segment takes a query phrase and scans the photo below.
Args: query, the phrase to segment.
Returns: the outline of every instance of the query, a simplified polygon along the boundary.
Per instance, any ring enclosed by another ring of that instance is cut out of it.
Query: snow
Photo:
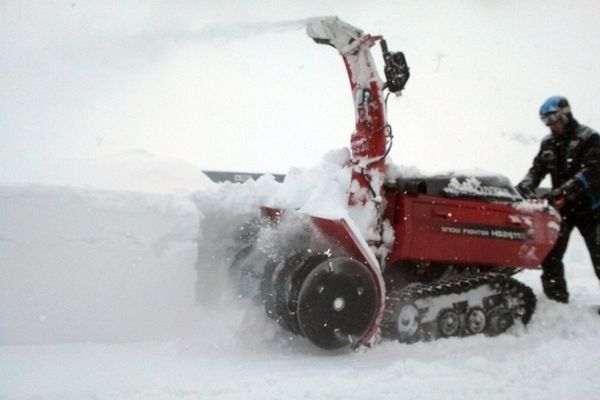
[[[462,181],[455,177],[452,177],[448,185],[445,189],[445,192],[456,195],[461,194],[469,195],[477,197],[493,196],[506,199],[515,199],[515,194],[508,191],[508,190],[496,187],[483,185],[481,181],[474,176],[468,176]]]
[[[38,157],[32,160],[28,160],[24,165],[9,163],[9,167],[15,165],[15,170],[11,176],[2,182],[11,183],[19,183],[23,182],[50,185],[72,186],[111,190],[144,192],[153,193],[188,193],[211,186],[212,182],[198,167],[190,163],[165,156],[158,155],[140,148],[136,149],[131,148],[113,154],[93,156],[89,158],[75,157],[56,159],[52,157]]]
[[[3,270],[0,285],[0,344],[81,342],[86,341],[115,342],[170,338],[187,322],[194,307],[196,244],[199,220],[198,211],[189,198],[176,194],[150,194],[130,192],[116,192],[33,185],[0,186],[0,221],[0,264]]]
[[[421,171],[460,169],[462,175],[480,176],[478,168],[501,173],[516,181],[525,173],[545,131],[534,113],[545,96],[567,94],[580,121],[600,127],[595,98],[600,86],[592,66],[600,56],[595,20],[600,11],[597,1],[580,1],[575,4],[439,2],[383,2],[373,9],[360,2],[321,4],[311,1],[274,7],[268,2],[179,3],[175,6],[112,2],[101,5],[61,1],[24,6],[17,2],[0,4],[1,60],[0,129],[2,136],[0,183],[0,399],[363,399],[367,398],[456,399],[592,399],[600,393],[598,354],[600,350],[600,288],[581,237],[575,232],[565,258],[571,301],[568,305],[553,303],[542,295],[538,270],[518,275],[538,296],[538,307],[528,327],[518,326],[496,338],[481,336],[407,345],[385,342],[361,351],[323,351],[281,330],[252,302],[240,296],[228,276],[229,238],[262,205],[291,208],[306,213],[340,219],[349,216],[345,201],[350,180],[347,149],[333,150],[347,144],[355,121],[339,56],[305,37],[303,20],[320,15],[336,15],[370,33],[386,35],[391,49],[406,52],[412,76],[402,97],[389,99],[389,115],[396,139],[388,178],[430,175]],[[283,185],[268,176],[241,184],[212,184],[201,169],[286,172]]]
[[[3,278],[0,282],[0,397],[10,399],[33,398],[56,399],[82,398],[117,399],[146,398],[169,399],[202,398],[320,398],[345,399],[410,397],[415,399],[442,398],[538,399],[593,398],[600,388],[597,382],[600,320],[596,312],[600,292],[581,239],[576,233],[565,259],[573,302],[566,306],[543,298],[536,270],[519,275],[538,294],[538,307],[528,327],[516,326],[509,333],[493,338],[482,336],[406,345],[383,341],[369,350],[325,352],[279,329],[256,304],[237,296],[223,261],[228,245],[223,241],[259,202],[284,198],[286,186],[266,177],[254,182],[217,185],[193,194],[153,194],[32,185],[4,185],[0,187],[0,262]],[[299,205],[312,202],[312,197],[286,192]],[[294,182],[315,172],[295,170]]]

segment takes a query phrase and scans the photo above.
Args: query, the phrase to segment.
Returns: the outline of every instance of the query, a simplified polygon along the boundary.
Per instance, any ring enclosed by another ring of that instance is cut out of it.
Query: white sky
[[[314,44],[304,33],[302,19],[323,15],[336,15],[368,32],[385,34],[391,49],[406,52],[412,75],[402,98],[390,98],[389,115],[396,139],[391,155],[397,164],[414,165],[425,171],[480,168],[504,174],[516,182],[526,171],[545,131],[537,118],[538,105],[549,95],[564,94],[570,98],[576,118],[600,130],[598,62],[600,58],[597,23],[600,17],[600,3],[593,1],[560,2],[482,1],[331,1],[218,1],[137,2],[23,1],[0,1],[0,162],[0,181],[70,182],[80,161],[139,149],[206,169],[286,172],[290,166],[311,166],[327,151],[348,145],[354,119],[348,84],[341,61],[334,49]]]

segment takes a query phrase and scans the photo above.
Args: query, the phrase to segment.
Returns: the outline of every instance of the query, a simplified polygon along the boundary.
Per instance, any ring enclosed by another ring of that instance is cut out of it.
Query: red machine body
[[[545,255],[550,251],[557,237],[559,226],[556,222],[556,216],[541,209],[521,208],[517,205],[433,196],[421,194],[415,195],[393,191],[386,192],[387,206],[384,214],[393,227],[395,236],[394,244],[387,261],[389,265],[404,260],[447,264],[529,268],[538,268]]]
[[[349,192],[349,209],[361,209],[371,203],[372,212],[377,214],[373,220],[378,226],[371,228],[380,233],[379,237],[366,239],[372,247],[383,246],[383,221],[388,221],[394,232],[394,241],[387,254],[380,264],[391,265],[402,260],[463,265],[468,264],[504,267],[536,268],[557,240],[559,218],[558,214],[540,206],[519,207],[521,198],[510,186],[505,188],[505,196],[482,196],[471,198],[459,194],[452,198],[444,189],[450,185],[451,177],[431,182],[436,189],[428,188],[429,178],[414,179],[410,187],[387,183],[385,158],[391,142],[391,129],[387,121],[385,100],[383,94],[384,86],[395,92],[402,90],[409,74],[403,54],[389,52],[382,36],[364,35],[360,30],[335,18],[326,18],[308,25],[308,33],[316,42],[330,44],[339,51],[347,71],[355,107],[355,130],[351,138],[351,154],[352,180]],[[371,46],[380,41],[385,63],[386,85],[379,77],[371,52]]]

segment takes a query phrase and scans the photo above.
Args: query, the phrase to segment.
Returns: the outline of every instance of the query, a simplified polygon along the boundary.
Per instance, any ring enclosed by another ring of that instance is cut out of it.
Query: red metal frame
[[[546,255],[552,248],[558,236],[559,216],[540,207],[520,208],[518,204],[504,204],[422,195],[409,195],[397,192],[387,192],[387,206],[385,216],[394,228],[395,240],[393,248],[388,257],[388,265],[404,260],[463,265],[472,265],[520,268],[538,268]]]
[[[342,53],[342,56],[350,83],[355,110],[355,132],[351,135],[352,169],[352,183],[349,196],[349,204],[353,206],[359,204],[363,204],[372,199],[372,190],[377,196],[381,195],[381,188],[382,182],[373,182],[372,178],[377,174],[383,174],[385,169],[386,133],[387,122],[383,92],[383,83],[378,74],[375,65],[370,49],[377,41],[382,40],[381,36],[364,35]]]

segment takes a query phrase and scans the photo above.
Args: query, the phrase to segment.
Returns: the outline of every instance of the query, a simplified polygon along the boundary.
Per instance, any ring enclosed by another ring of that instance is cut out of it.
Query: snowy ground
[[[412,76],[402,97],[389,99],[389,117],[397,139],[390,156],[412,172],[414,164],[424,171],[483,168],[505,174],[514,182],[523,176],[545,132],[535,112],[547,95],[567,94],[579,121],[600,128],[597,95],[600,85],[595,68],[600,58],[597,23],[600,12],[598,1],[557,2],[383,1],[374,4],[362,1],[324,2],[309,0],[284,5],[266,1],[208,1],[167,3],[54,1],[50,2],[0,2],[0,137],[0,399],[401,399],[591,399],[599,397],[600,288],[580,236],[575,233],[565,259],[572,300],[568,306],[550,302],[541,295],[538,270],[519,275],[538,294],[538,307],[530,324],[493,339],[481,336],[407,345],[385,342],[369,350],[324,352],[279,330],[257,307],[237,297],[229,284],[222,261],[228,242],[217,239],[237,222],[228,211],[244,214],[262,203],[301,207],[308,212],[330,212],[345,194],[334,189],[348,176],[318,166],[323,154],[347,145],[354,120],[341,61],[333,49],[313,44],[303,33],[304,18],[333,14],[372,33],[385,35],[391,48],[406,52]],[[287,172],[285,189],[267,178],[244,186],[213,186],[200,169]],[[331,165],[343,155],[336,150],[324,158]]]
[[[195,240],[226,231],[230,221],[205,217],[195,206],[208,206],[195,195],[167,195],[68,188],[12,185],[0,187],[0,216],[4,222],[0,231],[0,264],[3,270],[0,285],[0,399],[248,399],[305,398],[360,399],[372,398],[451,399],[477,398],[568,399],[594,398],[599,392],[597,354],[600,349],[600,319],[595,310],[600,301],[600,289],[589,262],[581,238],[576,235],[566,257],[572,301],[569,305],[554,304],[539,296],[538,309],[527,328],[518,327],[495,339],[482,336],[408,345],[385,342],[369,350],[325,352],[278,329],[257,306],[235,296],[217,260],[222,250]],[[236,190],[251,200],[276,185],[268,179],[261,183],[204,192],[204,199]],[[540,295],[539,272],[533,271],[520,275]],[[223,198],[225,208],[240,201],[232,198]]]

